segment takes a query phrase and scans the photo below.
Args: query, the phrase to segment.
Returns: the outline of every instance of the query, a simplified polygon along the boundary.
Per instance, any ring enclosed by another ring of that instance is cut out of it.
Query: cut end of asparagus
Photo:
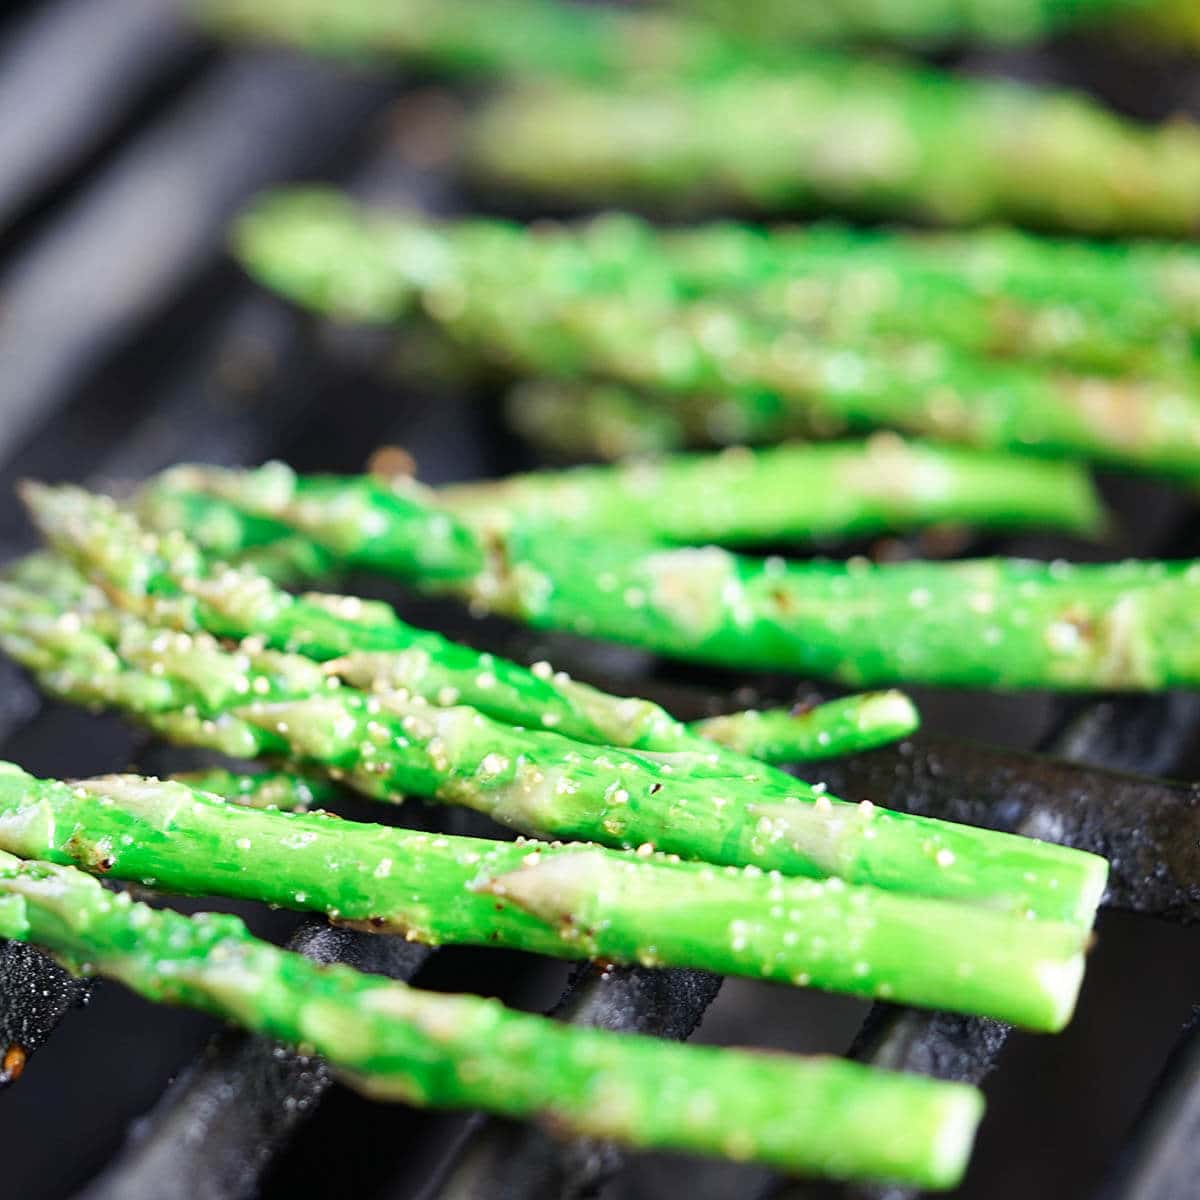
[[[927,1189],[943,1191],[957,1186],[961,1181],[969,1161],[977,1129],[986,1108],[982,1094],[974,1088],[965,1087],[945,1094],[943,1101],[943,1112],[931,1142],[928,1179],[925,1185]]]
[[[1082,952],[1070,958],[1059,961],[1046,960],[1039,964],[1037,972],[1043,991],[1051,1006],[1046,1024],[1042,1032],[1057,1033],[1066,1027],[1074,1014],[1085,971],[1085,956]]]

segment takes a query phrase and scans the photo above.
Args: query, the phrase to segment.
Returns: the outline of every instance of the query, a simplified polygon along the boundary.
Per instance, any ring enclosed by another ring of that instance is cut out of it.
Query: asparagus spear
[[[1067,464],[909,443],[890,435],[878,435],[863,443],[786,446],[755,452],[739,449],[715,456],[683,456],[619,467],[578,468],[564,472],[540,472],[440,489],[437,501],[477,528],[503,534],[515,524],[550,512],[579,529],[629,538],[648,537],[675,543],[708,542],[731,544],[869,534],[926,523],[961,522],[989,527],[1027,524],[1094,533],[1101,524],[1100,506],[1086,474]]]
[[[651,393],[640,394],[622,386],[600,381],[571,381],[537,378],[516,383],[503,398],[506,423],[537,450],[542,458],[553,460],[618,460],[659,455],[691,446],[753,442],[754,437],[721,437],[720,426],[710,432],[702,420],[698,433],[690,430],[678,411],[680,405],[675,397],[662,398]]]
[[[295,651],[330,664],[328,671],[360,688],[400,689],[442,706],[463,702],[496,719],[537,728],[550,728],[585,741],[664,752],[688,751],[712,758],[713,744],[648,701],[607,695],[541,663],[529,669],[405,624],[388,605],[315,594],[295,598],[249,568],[212,567],[179,530],[159,538],[106,498],[71,487],[47,488],[28,483],[22,493],[46,538],[89,574],[95,574],[124,607],[153,621],[189,631],[202,629],[222,637],[253,637],[277,649]],[[781,761],[868,748],[902,737],[917,727],[917,713],[908,698],[892,693],[885,696],[851,698],[798,715],[781,710],[748,722],[731,715],[715,726],[718,741],[752,752],[757,744]],[[741,775],[761,766],[724,753],[716,758],[714,774]],[[78,600],[74,581],[37,581],[52,588],[58,603],[69,606]]]
[[[532,228],[480,217],[438,223],[417,215],[360,210],[336,192],[294,188],[268,197],[243,218],[236,239],[244,258],[275,285],[316,308],[361,320],[390,321],[409,313],[418,301],[444,321],[447,309],[514,304],[513,280],[532,290],[535,312],[553,303],[607,296],[676,306],[713,296],[742,311],[842,345],[878,335],[951,344],[966,353],[1036,359],[1086,371],[1127,372],[1174,366],[1193,358],[1200,324],[1200,258],[1190,246],[1153,243],[1103,245],[994,230],[950,234],[871,232],[830,225],[772,229],[723,223],[663,231],[629,215],[609,215],[580,224],[539,223]],[[469,332],[481,319],[459,311],[451,316]]]
[[[732,0],[674,0],[674,7],[699,14],[744,34],[765,40],[839,42],[858,40],[937,43],[976,38],[999,43],[1020,43],[1036,41],[1062,29],[1112,14],[1151,7],[1155,0],[1003,0],[981,4],[973,0],[913,0],[909,2],[846,0],[818,5],[790,3],[786,0],[767,0],[748,7],[735,5]]]
[[[199,13],[213,29],[231,36],[269,38],[321,53],[419,61],[445,71],[540,72],[602,78],[618,72],[651,68],[668,73],[694,74],[722,61],[719,35],[687,19],[690,10],[730,28],[730,37],[752,36],[762,40],[841,42],[858,40],[941,41],[977,35],[995,41],[1030,41],[1089,16],[1136,8],[1140,0],[1014,0],[982,5],[961,0],[917,0],[901,5],[886,0],[864,4],[846,0],[824,5],[761,4],[739,15],[727,0],[675,0],[678,18],[647,12],[576,10],[567,5],[524,0],[442,0],[344,0],[333,8],[311,0],[203,0]]]
[[[513,527],[483,573],[447,586],[478,604],[540,626],[625,641],[685,659],[767,669],[790,669],[863,687],[900,679],[941,685],[1016,688],[1154,690],[1200,682],[1200,639],[1195,635],[1200,563],[1135,561],[1100,566],[990,559],[948,563],[798,563],[736,556],[716,547],[665,549],[546,524],[524,523]],[[344,560],[409,579],[421,578],[409,561],[386,552],[381,524],[394,508],[371,502],[380,482],[348,476],[341,485],[371,517],[356,537],[348,521],[326,508],[303,505],[303,483],[289,491],[277,464],[261,474],[195,467],[175,476],[176,482],[214,496],[233,527],[238,505],[343,556]],[[417,504],[420,492],[406,483],[405,498]],[[320,487],[336,489],[326,477]]]
[[[620,201],[688,209],[737,206],[775,213],[822,206],[874,215],[902,215],[958,225],[1000,220],[1095,234],[1140,233],[1189,237],[1200,219],[1200,135],[1190,120],[1150,128],[1117,116],[1083,95],[998,81],[959,78],[928,68],[810,53],[793,65],[771,69],[752,66],[703,83],[635,80],[600,88],[547,81],[511,89],[482,108],[468,127],[466,156],[476,175],[494,184],[572,201]]]
[[[339,965],[324,967],[252,937],[237,917],[209,914],[190,917],[132,902],[74,868],[0,858],[0,933],[45,946],[79,972],[115,978],[149,999],[196,1007],[324,1055],[349,1083],[372,1097],[431,1107],[475,1107],[513,1116],[543,1118],[562,1134],[599,1136],[643,1147],[656,1146],[762,1161],[787,1170],[836,1175],[893,1178],[933,1187],[951,1187],[961,1175],[983,1102],[973,1088],[873,1070],[832,1058],[801,1059],[703,1048],[569,1027],[471,996],[423,992]]]
[[[779,57],[763,47],[749,46],[709,25],[658,12],[563,4],[556,0],[343,0],[332,6],[316,0],[199,0],[198,13],[211,29],[227,36],[285,42],[312,51],[357,59],[396,60],[455,75],[547,75],[598,81],[651,71],[671,77],[703,79],[724,73],[748,58]]]
[[[208,637],[155,629],[106,609],[67,609],[14,581],[0,585],[0,646],[34,672],[47,691],[71,701],[128,712],[168,738],[242,757],[283,757],[346,782],[371,797],[394,802],[407,790],[476,809],[513,828],[550,839],[569,839],[817,877],[833,875],[858,883],[1090,926],[1106,879],[1104,860],[1044,843],[845,804],[764,766],[739,778],[720,774],[720,754],[647,753],[576,742],[557,734],[503,725],[465,707],[436,708],[400,692],[361,693],[328,676],[312,660],[266,650],[248,640],[230,652]]]
[[[291,772],[242,773],[218,766],[173,774],[168,782],[183,785],[200,794],[215,794],[246,807],[294,812],[301,812],[330,803],[336,796],[336,788],[325,779],[301,776]],[[774,723],[771,715],[763,714],[763,725]],[[24,855],[29,858],[43,855]]]
[[[261,281],[317,311],[385,323],[420,306],[470,351],[525,373],[571,379],[594,376],[674,396],[721,394],[742,419],[830,433],[846,428],[880,425],[989,448],[1063,454],[1195,478],[1200,469],[1200,410],[1191,369],[1133,379],[1048,372],[1032,365],[980,359],[947,345],[862,338],[827,342],[791,325],[764,320],[719,296],[686,304],[668,302],[652,279],[633,293],[603,287],[591,292],[574,287],[575,271],[556,269],[556,257],[527,251],[533,265],[520,272],[503,254],[458,250],[436,225],[409,222],[382,230],[334,196],[304,193],[271,198],[241,221],[237,252]]]
[[[1085,932],[1076,925],[1050,923],[828,881],[790,880],[762,873],[580,846],[451,837],[338,820],[328,815],[262,811],[230,804],[178,784],[127,776],[86,780],[74,785],[38,780],[6,764],[0,774],[0,848],[175,892],[232,896],[317,912],[370,929],[398,931],[417,942],[497,945],[560,957],[700,968],[986,1015],[1038,1029],[1060,1029],[1069,1018],[1082,976]]]
[[[861,752],[870,747],[867,741],[885,744],[905,738],[914,728],[912,703],[902,692],[888,691],[848,696],[810,708],[749,710],[694,722],[692,728],[705,737],[744,754],[769,762],[811,761]]]
[[[616,460],[659,456],[690,447],[740,447],[775,443],[816,433],[811,419],[769,394],[725,391],[679,395],[648,390],[636,390],[606,381],[538,378],[517,383],[506,395],[505,412],[510,425],[544,455],[551,458]],[[263,566],[287,579],[289,564],[265,562]],[[302,567],[301,574],[315,573]]]

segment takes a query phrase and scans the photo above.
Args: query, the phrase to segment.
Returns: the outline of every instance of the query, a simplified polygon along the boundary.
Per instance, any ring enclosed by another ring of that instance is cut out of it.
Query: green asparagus
[[[1196,627],[1200,563],[1149,561],[1080,565],[997,559],[942,563],[799,562],[736,556],[718,548],[663,548],[530,521],[511,529],[483,573],[443,585],[481,606],[544,627],[624,641],[685,659],[764,669],[789,669],[862,687],[897,681],[998,688],[1153,690],[1200,683],[1200,640]],[[342,480],[343,506],[305,505],[303,482],[287,485],[287,471],[276,464],[260,473],[189,467],[174,478],[192,490],[206,492],[226,519],[224,552],[230,551],[239,506],[355,564],[419,582],[420,574],[406,558],[388,553],[385,523],[397,509],[391,501],[374,503],[381,482],[354,476]],[[405,483],[406,501],[421,503],[417,486]],[[326,496],[339,487],[323,476],[319,485]]]
[[[505,422],[548,461],[613,460],[659,456],[688,447],[753,443],[757,439],[747,436],[726,436],[718,420],[710,431],[707,414],[695,429],[680,415],[680,398],[644,393],[600,381],[567,381],[537,378],[520,382],[509,389],[504,399]],[[734,400],[735,413],[739,407],[740,396]]]
[[[925,67],[809,53],[793,65],[771,69],[751,66],[702,83],[633,80],[602,87],[544,81],[507,91],[484,106],[469,122],[465,157],[475,174],[493,185],[574,201],[668,205],[688,211],[730,205],[770,212],[826,207],[868,215],[902,215],[958,225],[1001,220],[1096,234],[1144,233],[1188,237],[1200,222],[1200,133],[1189,119],[1151,128],[1119,116],[1080,94],[990,80],[960,78]]]
[[[692,728],[704,737],[764,762],[799,762],[861,752],[875,745],[900,740],[914,729],[914,710],[911,701],[901,692],[889,691],[849,696],[810,708],[749,710],[694,722]]]
[[[875,336],[947,343],[967,354],[1043,360],[1083,371],[1130,373],[1194,362],[1200,325],[1200,257],[1190,245],[1144,242],[1104,245],[995,230],[935,234],[868,231],[830,225],[769,229],[725,223],[661,230],[629,215],[609,215],[578,224],[539,223],[531,228],[482,217],[438,222],[419,215],[362,210],[336,192],[294,188],[262,199],[240,222],[235,242],[244,260],[273,285],[319,310],[364,321],[392,321],[421,308],[453,329],[506,328],[479,316],[514,303],[514,280],[537,320],[550,305],[609,296],[663,307],[716,298],[736,310],[845,346]]]
[[[212,567],[178,528],[159,538],[106,498],[71,487],[46,488],[28,483],[22,491],[45,537],[88,574],[96,574],[124,607],[159,625],[235,638],[253,637],[279,650],[295,651],[329,664],[328,671],[359,688],[402,690],[439,706],[465,703],[496,719],[537,728],[550,728],[584,741],[662,752],[688,751],[709,757],[714,746],[648,701],[607,695],[541,663],[529,669],[405,624],[387,605],[313,593],[296,598],[250,568]],[[864,749],[900,738],[917,727],[917,712],[905,696],[854,697],[798,716],[773,711],[762,721],[728,717],[716,726],[722,742],[763,749],[785,761]],[[738,776],[761,767],[723,754],[714,773]],[[56,600],[65,607],[79,599],[60,590],[73,586],[70,579],[57,585]]]
[[[738,5],[731,0],[673,0],[674,6],[686,12],[694,12],[743,34],[766,40],[813,42],[884,41],[930,44],[979,39],[999,43],[1033,42],[1063,29],[1117,13],[1135,12],[1151,6],[1156,0],[898,0],[849,0],[820,4],[793,3],[788,0],[761,0],[752,6]]]
[[[190,917],[132,902],[75,869],[5,856],[0,861],[0,933],[44,946],[78,972],[115,978],[148,999],[196,1007],[326,1056],[348,1082],[370,1096],[423,1106],[481,1108],[511,1116],[543,1119],[561,1133],[761,1161],[790,1171],[903,1180],[920,1186],[951,1187],[962,1173],[983,1102],[971,1087],[878,1071],[832,1058],[801,1059],[697,1047],[570,1027],[471,996],[423,992],[339,965],[323,967],[252,937],[237,917],[209,914]]]
[[[591,533],[683,543],[710,542],[729,545],[870,534],[927,523],[959,522],[987,527],[1024,526],[1059,528],[1086,534],[1098,532],[1101,522],[1100,506],[1086,474],[1067,464],[908,443],[883,433],[864,443],[787,446],[756,452],[738,448],[716,456],[683,456],[621,467],[578,468],[567,472],[542,472],[444,488],[437,493],[438,503],[487,533],[501,537],[517,523],[549,513]]]
[[[1148,0],[871,0],[845,0],[825,5],[769,3],[738,11],[728,0],[674,0],[678,17],[645,11],[595,9],[535,0],[455,0],[344,0],[334,7],[315,0],[203,0],[199,12],[209,25],[228,36],[266,38],[329,54],[414,61],[448,72],[547,73],[593,78],[646,69],[683,74],[703,73],[724,63],[719,35],[688,19],[693,13],[729,29],[729,39],[751,36],[766,44],[778,40],[834,43],[859,41],[936,42],[978,37],[997,42],[1029,42],[1064,27],[1113,12],[1138,11]]]
[[[375,238],[375,226],[338,198],[306,193],[270,199],[242,220],[237,237],[238,253],[262,282],[320,312],[385,323],[420,307],[460,344],[518,372],[563,378],[600,377],[674,396],[706,393],[723,396],[742,418],[829,434],[850,427],[889,425],[907,432],[989,448],[1074,456],[1191,478],[1200,474],[1200,413],[1194,368],[1117,378],[1046,371],[1033,364],[982,359],[945,344],[868,337],[829,342],[789,323],[762,319],[719,296],[682,304],[665,302],[652,271],[640,291],[578,287],[573,254],[563,270],[556,255],[527,250],[532,265],[521,272],[502,253],[458,251],[437,225],[406,222]]]
[[[215,794],[246,807],[294,812],[301,812],[323,806],[335,799],[337,789],[326,779],[302,776],[289,772],[264,772],[248,774],[219,767],[210,767],[192,771],[173,774],[168,782],[182,784],[198,793]],[[767,728],[773,723],[774,714],[764,713],[760,719]],[[763,728],[764,738],[769,737],[768,729]],[[741,724],[734,719],[735,729]]]
[[[452,837],[339,820],[322,813],[266,812],[230,804],[178,784],[130,776],[93,779],[71,785],[34,778],[8,764],[0,764],[0,848],[25,858],[44,859],[176,893],[231,896],[324,913],[337,920],[426,942],[495,945],[563,957],[699,968],[985,1015],[1037,1029],[1058,1030],[1068,1021],[1082,976],[1085,929],[825,881],[791,880],[775,875],[582,846]]]
[[[199,0],[198,12],[210,28],[227,36],[285,42],[312,51],[358,59],[406,62],[453,75],[546,75],[597,81],[649,73],[701,80],[723,74],[749,60],[782,57],[766,48],[746,43],[709,25],[660,12],[561,3],[557,0],[342,0],[334,6],[315,0]]]
[[[169,739],[241,757],[287,758],[305,768],[322,771],[377,799],[396,802],[406,790],[475,809],[517,830],[550,839],[580,840],[731,865],[745,865],[960,901],[1089,927],[1104,887],[1108,865],[1101,858],[1037,841],[844,803],[761,764],[740,777],[722,774],[720,749],[708,742],[713,754],[641,752],[575,741],[552,732],[507,726],[464,706],[438,708],[404,692],[364,693],[344,685],[309,659],[264,649],[251,639],[228,651],[209,636],[154,629],[91,598],[71,609],[15,580],[0,584],[0,647],[34,672],[49,693],[79,703],[128,712]]]

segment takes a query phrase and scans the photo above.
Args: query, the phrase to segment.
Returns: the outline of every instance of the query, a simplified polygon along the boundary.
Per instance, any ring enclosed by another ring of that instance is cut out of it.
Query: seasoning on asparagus
[[[698,1047],[573,1027],[506,1009],[494,1000],[421,991],[340,965],[323,966],[250,936],[240,919],[206,913],[191,917],[133,902],[73,868],[3,856],[0,865],[0,934],[42,945],[78,971],[116,979],[148,999],[196,1007],[325,1056],[350,1084],[372,1097],[431,1107],[466,1107],[546,1121],[561,1134],[603,1137],[642,1147],[654,1146],[759,1161],[784,1169],[848,1177],[899,1179],[921,1186],[952,1187],[962,1173],[983,1103],[974,1088],[870,1069],[834,1058],[805,1059]]]
[[[300,814],[249,809],[177,784],[127,775],[66,784],[37,779],[6,765],[0,776],[0,848],[24,857],[72,863],[89,871],[178,893],[231,896],[317,912],[370,929],[403,933],[415,942],[496,945],[559,957],[699,968],[985,1015],[1041,1030],[1059,1030],[1069,1018],[1082,976],[1086,931],[1075,925],[1051,923],[829,881],[819,882],[586,846],[453,837],[339,820],[322,813]]]
[[[585,741],[663,752],[691,751],[710,758],[714,746],[650,701],[607,695],[541,663],[530,669],[405,624],[388,605],[314,593],[295,598],[250,568],[213,567],[175,525],[173,532],[158,538],[108,499],[73,487],[44,488],[30,483],[22,490],[45,537],[89,574],[98,574],[106,590],[126,608],[155,623],[236,638],[253,637],[277,649],[295,651],[329,664],[328,671],[361,689],[402,690],[441,706],[465,703],[496,719],[535,728],[548,728]],[[914,731],[919,719],[908,698],[891,693],[886,698],[855,697],[799,715],[773,711],[763,723],[727,717],[718,727],[723,742],[751,748],[759,743],[784,761],[871,748]],[[761,766],[722,753],[712,773],[737,776]],[[52,590],[61,604],[74,604],[71,579],[56,584],[43,578],[37,583]],[[452,560],[463,539],[454,538]]]
[[[493,545],[487,571],[446,586],[479,605],[541,626],[623,641],[685,659],[772,670],[787,669],[856,686],[903,682],[998,688],[1156,690],[1200,682],[1200,638],[1197,627],[1200,563],[1137,560],[1103,565],[994,559],[941,563],[805,562],[737,556],[718,548],[664,548],[571,530],[560,524],[528,522],[514,525],[501,545]],[[288,471],[274,463],[261,474],[191,466],[174,477],[177,484],[212,496],[226,518],[224,551],[230,551],[238,506],[355,564],[420,582],[420,574],[404,557],[387,552],[386,522],[399,511],[393,501],[373,502],[383,483],[364,477],[343,478],[344,507],[306,506],[303,482],[287,485]],[[409,503],[421,504],[422,493],[411,481],[392,482]],[[327,476],[319,484],[326,494],[337,488]]]
[[[609,288],[581,294],[553,255],[537,256],[516,282],[514,262],[500,254],[459,250],[439,225],[414,223],[379,227],[337,196],[305,193],[269,198],[239,225],[238,253],[262,282],[319,312],[386,323],[420,308],[468,350],[523,373],[571,379],[602,378],[672,396],[721,396],[746,424],[824,434],[880,425],[980,447],[1092,458],[1117,465],[1194,478],[1200,471],[1200,412],[1193,367],[1128,378],[1049,372],[1033,364],[982,359],[946,344],[865,337],[839,344],[780,321],[763,320],[720,295],[685,304],[666,302],[652,282],[636,293]]]
[[[720,754],[648,753],[574,741],[555,733],[503,725],[467,707],[438,708],[402,692],[364,693],[343,685],[312,660],[264,649],[251,638],[230,652],[209,637],[155,629],[91,600],[71,609],[12,580],[0,586],[0,646],[33,671],[47,692],[74,702],[128,712],[166,738],[240,757],[282,757],[341,780],[369,796],[395,802],[406,790],[474,808],[519,831],[550,839],[581,840],[815,877],[834,875],[846,881],[1090,926],[1103,889],[1108,865],[1098,857],[1027,839],[843,803],[762,764],[738,777],[720,774]]]

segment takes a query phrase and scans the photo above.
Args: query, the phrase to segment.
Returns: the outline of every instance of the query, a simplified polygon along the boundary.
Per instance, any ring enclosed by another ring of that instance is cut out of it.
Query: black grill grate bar
[[[1186,753],[1200,719],[1200,704],[1190,708],[1194,720],[1153,721],[1163,698],[1130,697],[1091,706],[1074,716],[1046,742],[1047,756],[1020,754],[954,743],[905,744],[831,766],[826,781],[846,799],[872,798],[874,802],[951,820],[964,820],[1104,852],[1105,843],[1137,839],[1128,817],[1142,795],[1162,797],[1173,816],[1194,811],[1193,790],[1117,773],[1171,765]],[[1011,1028],[995,1021],[877,1004],[850,1050],[850,1057],[885,1068],[917,1072],[944,1079],[979,1084],[995,1069]],[[817,1200],[839,1196],[851,1200],[911,1200],[918,1192],[900,1187],[869,1188],[797,1182],[778,1185],[770,1192],[771,1200]],[[1114,861],[1114,872],[1125,871],[1123,889],[1130,903],[1143,912],[1154,876],[1140,873],[1131,856]],[[1078,840],[1070,839],[1071,825],[1056,815],[1065,809],[1078,829]],[[1107,801],[1103,827],[1092,806],[1100,798]],[[1131,727],[1144,729],[1141,740],[1120,734]],[[1169,903],[1176,916],[1183,898],[1176,894]],[[1099,762],[1103,767],[1079,766],[1079,762]]]
[[[919,737],[894,747],[804,772],[850,800],[864,799],[933,817],[1010,830],[1103,854],[1111,863],[1107,906],[1190,923],[1200,920],[1200,899],[1195,882],[1200,878],[1200,787],[1072,763],[1064,758],[1010,751],[934,737]],[[1161,766],[1164,742],[1174,741],[1177,754],[1184,752],[1200,718],[1188,726],[1164,727],[1163,738],[1147,748],[1147,759]],[[1085,718],[1098,736],[1123,708],[1106,707],[1105,712],[1089,712]],[[1079,728],[1069,728],[1061,745],[1075,753],[1081,748]],[[1124,763],[1138,763],[1137,755],[1127,755]]]
[[[82,1193],[79,1200],[245,1200],[257,1194],[262,1173],[312,1112],[334,1079],[322,1059],[294,1053],[268,1039],[227,1032],[216,1036],[202,1056],[167,1089],[153,1112],[132,1130],[128,1146],[96,1182]],[[322,917],[305,920],[287,945],[323,964],[338,962],[400,980],[410,979],[432,951],[397,936],[383,936],[332,927]]]
[[[427,1200],[570,1200],[593,1195],[622,1167],[624,1156],[612,1145],[586,1140],[562,1141],[536,1126],[494,1118],[477,1118],[423,1196]],[[686,1041],[719,991],[721,978],[706,972],[680,969],[661,970],[584,965],[575,973],[554,1014],[575,1024]]]
[[[130,117],[144,97],[200,55],[200,40],[181,19],[180,0],[58,0],[31,13],[0,45],[0,110],[11,117],[0,125],[0,230],[6,227],[34,199],[57,185]]]
[[[1196,1010],[1182,1033],[1106,1185],[1102,1188],[1098,1200],[1189,1200],[1195,1196],[1200,1167],[1200,1009]]]

